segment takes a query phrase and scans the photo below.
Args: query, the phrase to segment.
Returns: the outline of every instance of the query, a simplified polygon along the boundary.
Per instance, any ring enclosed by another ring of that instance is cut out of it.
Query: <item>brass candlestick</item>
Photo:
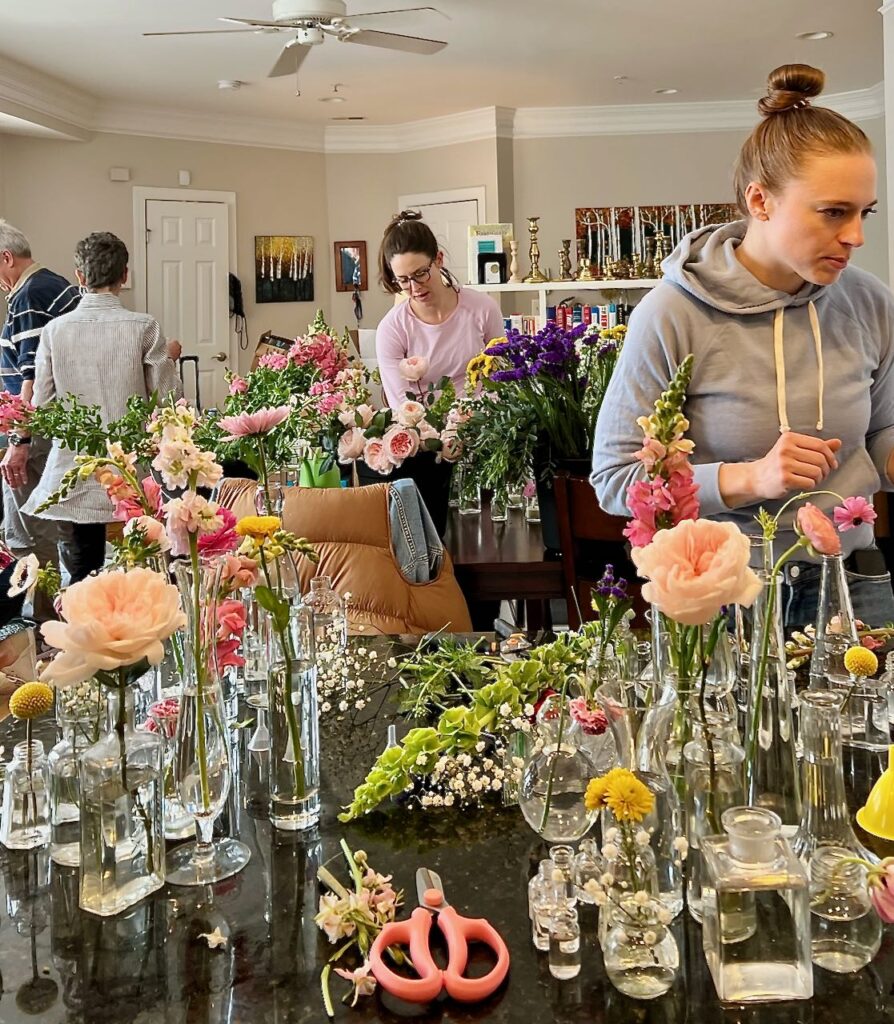
[[[537,237],[539,230],[539,217],[528,217],[528,229],[530,234],[529,257],[531,265],[531,271],[524,279],[524,283],[537,284],[548,283],[548,278],[541,272],[540,265],[540,251]]]
[[[576,280],[580,282],[587,282],[595,280],[587,254],[587,239],[577,239],[577,254],[578,268],[576,276]]]
[[[560,274],[558,279],[561,281],[570,281],[575,280],[571,272],[572,266],[570,253],[571,239],[563,239],[562,246],[559,252],[559,258]]]
[[[661,263],[669,254],[669,240],[665,234],[662,232],[656,236],[655,247],[655,252],[653,268],[654,272],[654,277],[659,279],[663,277],[664,273],[661,267]]]

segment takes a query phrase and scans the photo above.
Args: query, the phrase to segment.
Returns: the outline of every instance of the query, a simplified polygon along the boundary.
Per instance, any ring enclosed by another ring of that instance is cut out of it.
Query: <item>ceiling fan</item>
[[[217,20],[248,27],[237,29],[142,33],[146,36],[170,36],[212,34],[233,34],[241,32],[294,32],[294,37],[285,46],[267,77],[294,75],[313,47],[323,43],[327,34],[340,42],[366,45],[426,55],[437,53],[448,44],[443,41],[358,27],[348,21],[346,0],[273,0],[273,20],[263,20],[224,17]],[[377,16],[423,11],[440,12],[434,7],[427,6],[350,15],[350,22]]]

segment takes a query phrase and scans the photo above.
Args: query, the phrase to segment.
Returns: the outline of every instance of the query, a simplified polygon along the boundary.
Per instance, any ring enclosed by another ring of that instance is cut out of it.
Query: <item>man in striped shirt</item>
[[[0,218],[0,289],[7,293],[7,313],[0,336],[0,386],[30,402],[33,394],[36,355],[43,327],[54,318],[75,308],[80,298],[79,288],[33,260],[30,245],[23,233]],[[44,439],[12,436],[1,464],[5,541],[17,558],[33,552],[43,566],[49,561],[58,566],[58,525],[52,521],[25,515],[20,511],[40,479],[49,452],[50,442]],[[37,597],[34,616],[41,619],[52,616],[51,603]]]

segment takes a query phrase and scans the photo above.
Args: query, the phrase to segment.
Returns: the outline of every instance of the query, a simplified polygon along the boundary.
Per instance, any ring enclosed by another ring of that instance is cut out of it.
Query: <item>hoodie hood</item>
[[[795,295],[773,289],[763,284],[737,259],[735,250],[744,238],[747,225],[744,220],[731,223],[705,227],[688,234],[662,264],[665,278],[679,286],[707,305],[727,313],[743,315],[760,314],[785,308],[801,306],[818,298],[827,287],[806,282]]]

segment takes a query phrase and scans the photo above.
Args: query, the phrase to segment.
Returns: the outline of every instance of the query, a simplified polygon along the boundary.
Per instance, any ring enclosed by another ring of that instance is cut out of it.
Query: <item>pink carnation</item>
[[[230,509],[223,507],[219,507],[217,513],[223,521],[220,528],[213,532],[201,534],[198,539],[198,551],[203,555],[221,554],[230,552],[236,549],[241,542],[241,538],[235,533],[236,517]]]
[[[601,735],[606,731],[608,724],[605,714],[599,709],[594,710],[589,707],[585,698],[581,697],[572,700],[569,705],[571,717],[580,724],[583,732],[588,735]]]

